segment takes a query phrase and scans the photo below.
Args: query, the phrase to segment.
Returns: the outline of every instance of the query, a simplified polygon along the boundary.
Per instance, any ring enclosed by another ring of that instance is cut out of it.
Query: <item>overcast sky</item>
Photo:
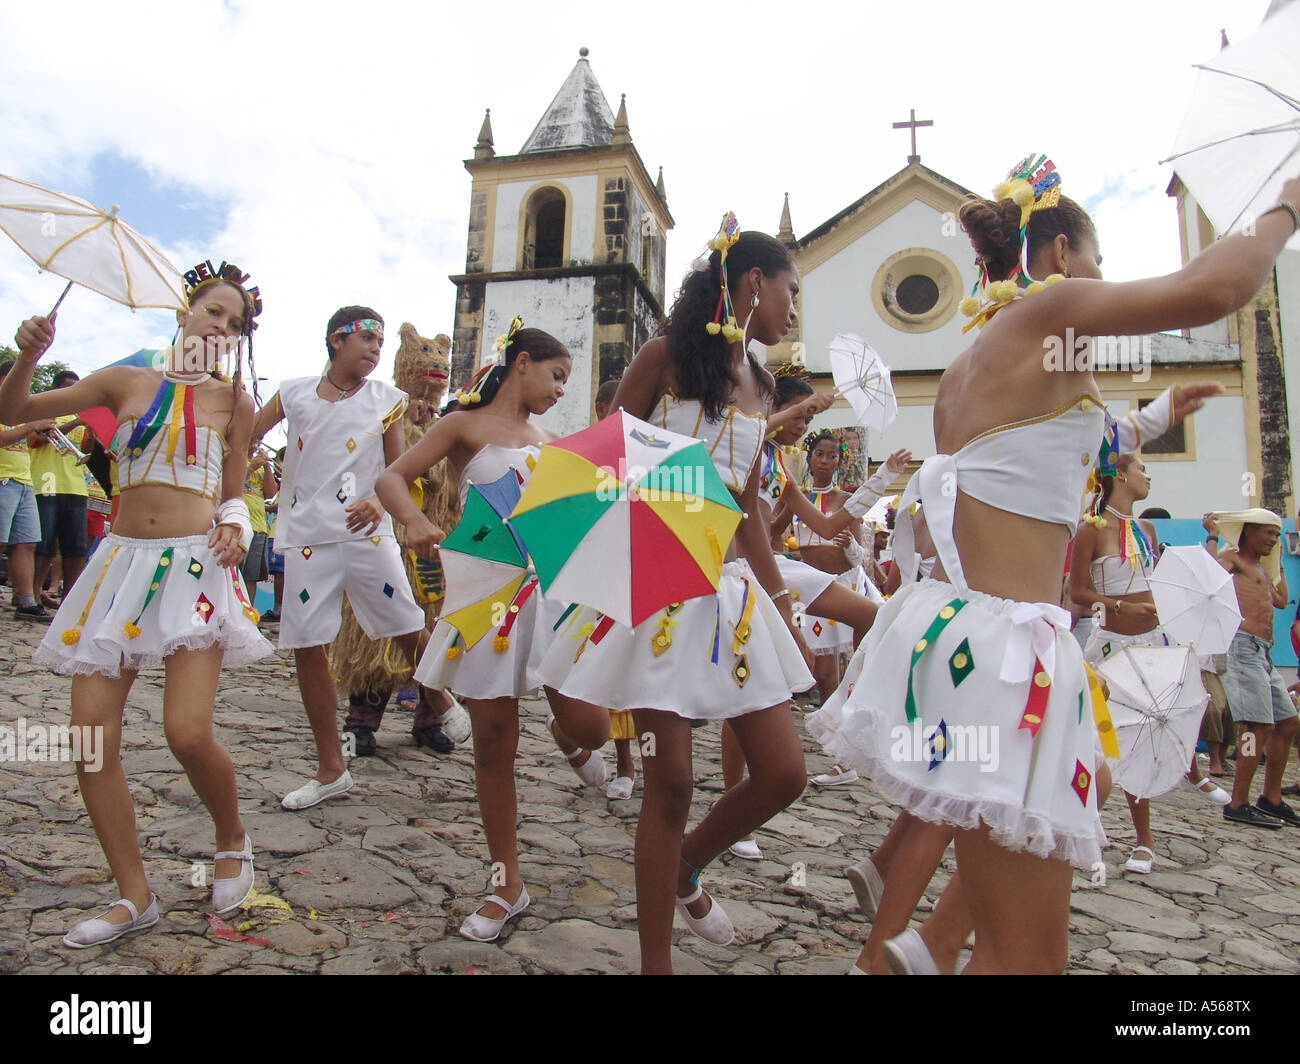
[[[1190,95],[1194,63],[1214,58],[1222,27],[1234,41],[1256,30],[1268,0],[1107,0],[1003,5],[923,0],[895,3],[608,4],[341,2],[38,3],[0,0],[0,171],[120,208],[122,217],[157,242],[183,270],[203,258],[232,259],[252,274],[266,303],[256,343],[265,400],[280,379],[321,370],[325,321],[338,305],[373,304],[391,324],[381,374],[390,374],[398,323],[409,319],[425,335],[452,331],[455,291],[447,276],[464,270],[470,179],[465,169],[486,107],[491,107],[497,154],[517,153],[584,47],[613,110],[625,93],[633,140],[653,178],[661,164],[676,226],[668,241],[671,289],[729,208],[745,227],[775,232],[787,190],[796,234],[803,235],[906,165],[908,134],[890,128],[912,108],[936,125],[917,134],[924,164],[983,194],[1030,150],[1050,153],[1063,175],[1065,191],[1095,213],[1109,279],[1126,279],[1178,269],[1180,261],[1169,166],[1162,166]],[[76,289],[61,311],[55,356],[85,372],[171,338],[166,314],[128,310]],[[0,235],[0,334],[7,343],[21,317],[47,310],[62,289]]]

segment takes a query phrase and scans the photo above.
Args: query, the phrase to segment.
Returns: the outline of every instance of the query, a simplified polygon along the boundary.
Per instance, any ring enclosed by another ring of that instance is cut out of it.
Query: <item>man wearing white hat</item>
[[[1233,577],[1242,620],[1228,651],[1228,671],[1223,680],[1233,720],[1239,725],[1237,756],[1231,803],[1223,809],[1226,820],[1265,828],[1300,827],[1300,817],[1281,797],[1281,780],[1291,746],[1300,724],[1283,679],[1271,662],[1273,609],[1287,606],[1288,589],[1280,565],[1281,518],[1267,509],[1254,509],[1206,514],[1207,547]],[[1263,793],[1254,807],[1249,804],[1249,793],[1261,752],[1268,750]]]

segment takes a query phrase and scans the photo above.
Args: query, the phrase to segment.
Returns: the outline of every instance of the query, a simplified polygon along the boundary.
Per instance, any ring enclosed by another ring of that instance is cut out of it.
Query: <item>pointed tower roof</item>
[[[588,50],[584,47],[579,50],[580,58],[522,148],[520,154],[561,149],[604,146],[612,143],[614,131],[614,115],[587,61]]]
[[[784,202],[780,218],[777,239],[788,245],[794,245],[796,241],[792,226],[789,205],[788,191],[784,196]]]
[[[485,115],[474,150],[474,159],[492,159],[495,155],[492,129],[490,122],[490,109],[486,109]]]
[[[664,182],[662,164],[658,170],[658,175],[655,186],[656,191],[662,201],[666,206],[666,190]]]

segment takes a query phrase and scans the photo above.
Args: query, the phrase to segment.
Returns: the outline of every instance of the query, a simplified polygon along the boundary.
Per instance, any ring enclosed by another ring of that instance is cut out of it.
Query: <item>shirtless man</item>
[[[1273,609],[1285,607],[1289,598],[1284,574],[1275,588],[1260,560],[1277,545],[1281,522],[1275,515],[1261,511],[1275,523],[1244,523],[1236,549],[1226,548],[1215,557],[1232,574],[1242,620],[1228,651],[1228,674],[1223,678],[1232,714],[1238,726],[1238,748],[1231,803],[1224,808],[1224,819],[1259,827],[1280,828],[1286,823],[1300,828],[1300,816],[1283,800],[1280,792],[1283,770],[1300,722],[1284,681],[1271,662]],[[1249,803],[1250,787],[1263,750],[1269,754],[1265,770],[1264,791],[1253,808]],[[1213,553],[1219,546],[1219,527],[1212,514],[1206,514],[1202,522],[1207,532],[1206,548]]]

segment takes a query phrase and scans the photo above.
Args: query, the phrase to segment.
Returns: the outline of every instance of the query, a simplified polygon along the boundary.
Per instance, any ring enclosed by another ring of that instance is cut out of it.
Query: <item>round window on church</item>
[[[877,313],[888,324],[901,332],[920,333],[938,329],[953,318],[960,298],[961,276],[956,266],[948,257],[933,249],[914,247],[897,252],[885,260],[878,269],[872,281],[871,298]]]
[[[899,283],[895,293],[899,307],[908,314],[921,315],[932,309],[937,304],[939,297],[939,287],[932,278],[923,274],[911,274]]]

